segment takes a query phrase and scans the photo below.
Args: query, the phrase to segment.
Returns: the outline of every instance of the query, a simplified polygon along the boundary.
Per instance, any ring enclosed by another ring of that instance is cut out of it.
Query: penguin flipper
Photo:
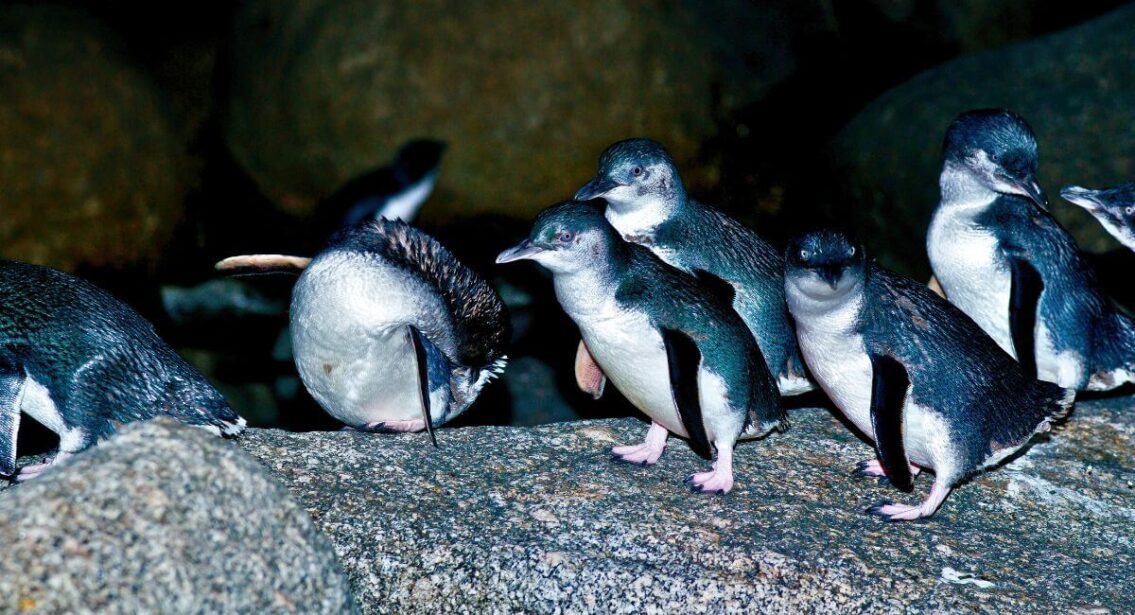
[[[870,354],[873,375],[870,412],[877,454],[887,476],[893,485],[905,492],[913,491],[913,481],[903,441],[903,411],[907,390],[910,384],[909,377],[904,366],[892,357],[875,354]]]
[[[679,416],[688,434],[691,447],[698,455],[709,460],[711,456],[710,446],[703,421],[698,384],[698,377],[702,356],[696,344],[688,335],[681,331],[663,327],[660,331],[666,350],[669,368],[669,377],[673,399],[678,410]]]
[[[230,275],[256,275],[261,274],[284,273],[298,275],[310,264],[312,258],[273,254],[256,254],[235,256],[226,258],[215,264],[215,270]]]
[[[21,394],[26,378],[26,374],[20,365],[0,351],[0,475],[11,476],[16,472],[17,437],[21,418],[20,412]]]
[[[1040,293],[1044,290],[1044,283],[1036,269],[1027,261],[1018,257],[1009,258],[1011,269],[1010,321],[1010,331],[1018,361],[1027,376],[1031,379],[1037,379],[1037,372],[1035,348],[1035,330]]]
[[[601,368],[594,359],[584,341],[582,339],[578,346],[574,370],[577,386],[584,392],[588,393],[596,400],[600,399],[604,392],[607,379]]]
[[[432,424],[428,371],[428,359],[423,336],[419,329],[413,325],[409,325],[407,335],[414,350],[415,356],[415,364],[420,395],[421,407],[426,431],[434,447],[438,446]]]
[[[736,290],[732,284],[720,277],[703,269],[696,269],[692,271],[694,277],[721,299],[725,305],[732,305],[736,295]]]

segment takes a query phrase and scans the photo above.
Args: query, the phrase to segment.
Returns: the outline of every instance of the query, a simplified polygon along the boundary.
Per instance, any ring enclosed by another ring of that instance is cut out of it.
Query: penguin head
[[[619,241],[600,209],[592,202],[567,201],[550,207],[539,214],[528,238],[516,246],[502,252],[496,259],[496,263],[505,263],[521,260],[534,260],[555,273],[572,273],[607,261],[613,245]]]
[[[984,109],[965,112],[958,116],[948,128],[943,149],[944,163],[968,171],[990,190],[1000,193],[1017,195],[1027,198],[1042,208],[1047,208],[1047,198],[1036,180],[1038,168],[1037,143],[1033,131],[1023,118],[1013,112],[1001,109]]]
[[[428,139],[414,139],[402,145],[397,154],[392,166],[395,177],[400,184],[405,185],[413,184],[438,170],[443,155],[447,146],[445,142]]]
[[[1077,186],[1067,186],[1061,189],[1060,195],[1066,200],[1083,208],[1093,215],[1105,228],[1125,244],[1135,243],[1135,181],[1107,189],[1093,190]]]
[[[829,230],[818,230],[799,236],[789,242],[785,253],[786,279],[799,290],[813,299],[821,300],[840,299],[855,289],[864,280],[867,262],[862,246],[855,243],[845,234]]]
[[[670,155],[662,145],[650,139],[637,138],[624,140],[611,145],[601,156],[597,175],[577,191],[574,198],[581,201],[602,198],[618,213],[625,214],[633,212],[652,213],[663,219],[678,204],[685,200],[686,193],[676,167]]]

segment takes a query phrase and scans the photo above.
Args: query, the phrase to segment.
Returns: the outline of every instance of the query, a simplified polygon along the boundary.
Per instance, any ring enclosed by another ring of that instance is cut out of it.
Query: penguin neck
[[[997,199],[1001,195],[987,185],[969,169],[958,163],[947,161],[943,166],[939,181],[941,194],[940,206],[958,209],[983,209]]]
[[[554,277],[554,287],[557,298],[563,308],[577,323],[580,318],[587,318],[603,312],[614,299],[620,280],[627,270],[629,266],[625,243],[613,237],[613,243],[607,247],[607,254],[596,255],[592,263],[574,270],[556,273]]]
[[[641,196],[629,203],[609,203],[606,209],[606,218],[611,224],[623,237],[632,236],[652,235],[655,229],[680,213],[683,200],[679,195],[666,195],[650,194]]]
[[[820,283],[810,280],[802,281],[798,278],[790,277],[786,286],[786,298],[789,304],[790,310],[798,328],[813,332],[832,335],[842,335],[853,333],[858,325],[866,283],[866,279],[861,279],[842,291],[838,296],[823,296],[808,286],[819,288]]]

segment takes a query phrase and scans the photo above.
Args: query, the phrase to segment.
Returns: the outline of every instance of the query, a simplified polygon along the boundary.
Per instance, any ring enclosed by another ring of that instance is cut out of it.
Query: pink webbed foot
[[[669,433],[666,428],[657,423],[652,423],[643,443],[636,445],[616,446],[611,449],[613,461],[618,461],[645,466],[656,463],[664,451]]]
[[[41,463],[26,466],[20,469],[14,479],[18,482],[23,482],[32,479],[41,475],[53,466],[71,457],[72,453],[60,451],[53,456]]]
[[[731,490],[734,484],[732,462],[732,447],[720,446],[718,450],[717,458],[713,465],[713,470],[694,474],[688,477],[686,481],[694,492],[725,494]]]
[[[950,492],[951,488],[943,486],[936,481],[927,499],[919,505],[907,505],[884,502],[870,508],[865,512],[882,517],[886,520],[892,522],[916,520],[930,517],[936,512]]]
[[[868,477],[879,479],[880,484],[890,482],[878,459],[872,458],[858,464],[853,474]],[[921,471],[920,467],[910,464],[909,466],[912,478],[917,477]]]

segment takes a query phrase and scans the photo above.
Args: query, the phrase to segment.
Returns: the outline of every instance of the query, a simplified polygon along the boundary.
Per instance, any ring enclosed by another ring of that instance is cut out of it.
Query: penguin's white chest
[[[303,382],[312,395],[329,414],[349,425],[360,427],[369,423],[422,419],[415,351],[407,336],[407,326],[431,318],[441,318],[442,307],[438,298],[424,291],[416,281],[395,268],[380,266],[352,254],[332,254],[316,260],[299,279],[294,290],[291,312],[291,330],[296,366]],[[432,402],[433,417],[443,413],[442,398]]]
[[[644,313],[621,309],[611,300],[605,303],[598,312],[577,321],[583,338],[596,361],[610,380],[634,406],[676,435],[688,436],[673,400],[669,374],[669,366],[664,344],[660,334],[651,324]]]
[[[988,231],[977,226],[966,216],[941,207],[936,213],[929,230],[927,243],[928,255],[932,268],[949,301],[968,315],[1009,354],[1016,358],[1009,327],[1009,316],[1011,277],[1008,265],[1001,256],[997,239]]]

